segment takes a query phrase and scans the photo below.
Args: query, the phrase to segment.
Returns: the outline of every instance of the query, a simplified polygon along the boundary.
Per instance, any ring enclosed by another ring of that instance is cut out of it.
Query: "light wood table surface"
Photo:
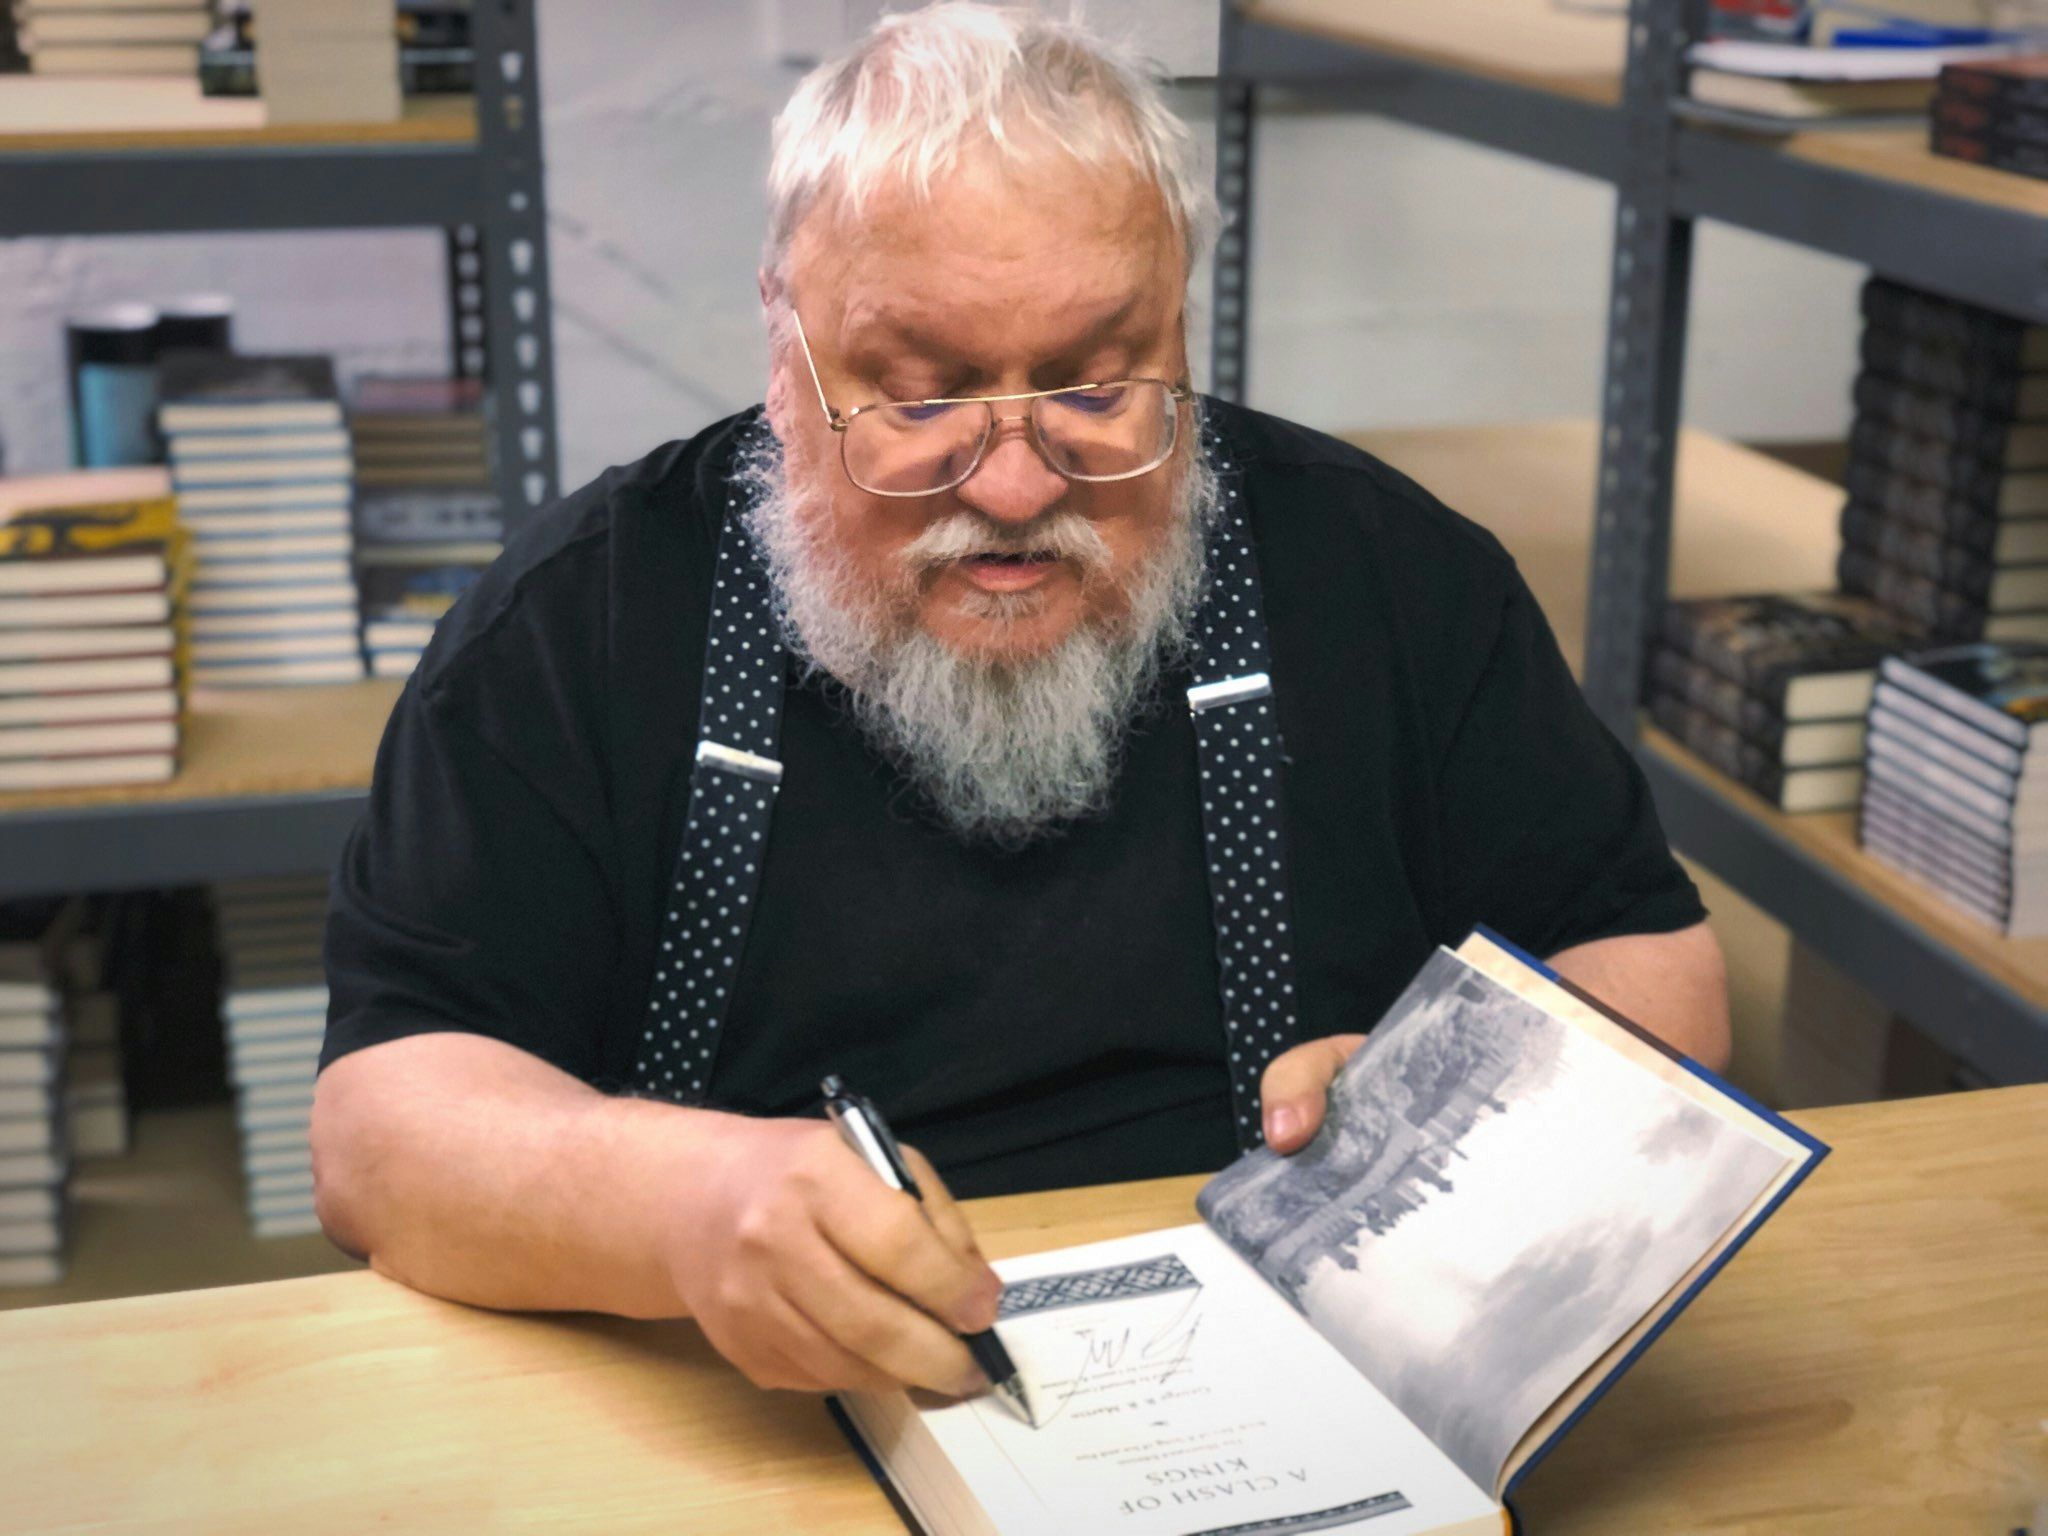
[[[814,1398],[757,1392],[715,1356],[692,1324],[492,1314],[430,1299],[365,1272],[0,1315],[0,1531],[239,1533],[469,1532],[550,1528],[720,1536],[774,1532],[885,1536],[901,1527]],[[1796,1116],[1836,1153],[1527,1484],[1521,1504],[1532,1535],[1629,1536],[1678,1531],[1874,1536],[2007,1531],[2020,1522],[2022,1462],[2039,1445],[2048,1396],[2048,1086],[1819,1111]],[[1190,1221],[1195,1178],[976,1202],[970,1212],[989,1252],[1003,1256]]]

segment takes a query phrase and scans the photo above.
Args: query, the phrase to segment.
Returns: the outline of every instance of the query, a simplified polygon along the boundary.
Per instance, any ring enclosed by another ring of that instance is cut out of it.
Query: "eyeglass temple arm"
[[[801,348],[817,394],[821,409],[830,427],[836,432],[846,431],[847,423],[826,400],[822,386],[800,317],[791,305],[790,314],[798,335]]]

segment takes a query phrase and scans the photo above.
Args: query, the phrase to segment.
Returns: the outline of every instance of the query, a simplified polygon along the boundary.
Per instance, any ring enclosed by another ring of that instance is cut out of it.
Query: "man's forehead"
[[[791,275],[807,321],[843,340],[925,342],[965,326],[990,325],[1028,313],[1037,328],[1052,327],[1079,336],[1178,312],[1184,281],[1180,242],[1156,188],[1128,173],[1053,167],[1024,172],[969,162],[922,197],[893,187],[856,210],[828,201],[807,217],[792,251]]]

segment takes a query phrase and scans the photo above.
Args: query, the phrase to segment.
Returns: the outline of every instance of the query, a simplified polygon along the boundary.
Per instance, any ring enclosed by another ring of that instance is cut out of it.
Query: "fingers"
[[[915,1148],[904,1146],[902,1150],[923,1193],[925,1214],[948,1246],[974,1262],[985,1264],[986,1260],[967,1220],[932,1164]]]
[[[983,1390],[988,1383],[954,1331],[862,1272],[823,1242],[788,1278],[787,1298],[825,1341],[896,1383],[919,1386],[956,1397]]]
[[[830,1243],[857,1269],[956,1331],[973,1333],[993,1324],[1001,1289],[999,1279],[973,1249],[971,1233],[930,1165],[918,1156],[911,1167],[927,1197],[924,1204],[881,1186],[847,1154],[847,1172],[817,1208],[818,1226]],[[943,1216],[949,1235],[937,1225]]]
[[[782,1296],[770,1295],[758,1300],[754,1308],[754,1325],[736,1337],[713,1337],[712,1343],[758,1387],[800,1391],[884,1391],[897,1389],[901,1383],[831,1340],[797,1306]]]
[[[1294,1152],[1307,1143],[1323,1122],[1328,1084],[1366,1037],[1358,1034],[1325,1037],[1310,1041],[1285,1052],[1268,1064],[1262,1079],[1263,1128],[1267,1144],[1280,1153]]]

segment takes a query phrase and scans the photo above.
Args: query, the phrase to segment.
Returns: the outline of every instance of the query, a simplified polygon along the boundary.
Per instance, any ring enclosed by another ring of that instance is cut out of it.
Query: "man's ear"
[[[779,287],[768,267],[764,266],[757,269],[757,286],[764,312],[771,311],[779,295]]]

